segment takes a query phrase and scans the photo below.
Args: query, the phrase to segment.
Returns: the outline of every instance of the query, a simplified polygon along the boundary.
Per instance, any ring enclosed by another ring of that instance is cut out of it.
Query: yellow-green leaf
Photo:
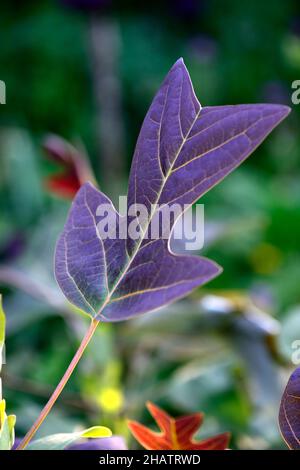
[[[113,434],[110,429],[102,426],[96,426],[89,428],[82,431],[71,433],[63,433],[51,435],[34,441],[29,444],[26,449],[31,450],[62,450],[69,446],[78,440],[84,438],[100,438],[109,437]]]
[[[14,440],[15,436],[14,429],[16,419],[15,415],[11,415],[7,416],[5,409],[6,404],[5,400],[1,400],[0,403],[0,450],[10,450],[14,444]]]
[[[112,435],[111,431],[107,427],[101,426],[94,426],[82,432],[81,437],[84,438],[94,438],[109,437]]]

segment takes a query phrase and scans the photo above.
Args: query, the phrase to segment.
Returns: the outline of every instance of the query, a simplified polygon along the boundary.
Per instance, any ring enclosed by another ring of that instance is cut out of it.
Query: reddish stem
[[[51,410],[56,401],[64,388],[70,377],[75,368],[83,354],[93,335],[98,325],[99,321],[95,319],[93,319],[87,332],[66,371],[47,403],[41,412],[39,416],[18,446],[16,450],[22,450],[26,447],[33,437],[38,429],[41,425]]]

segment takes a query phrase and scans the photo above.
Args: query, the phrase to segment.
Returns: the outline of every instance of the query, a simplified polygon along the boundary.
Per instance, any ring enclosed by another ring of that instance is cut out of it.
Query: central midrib
[[[153,209],[152,208],[151,214],[145,228],[142,233],[142,235],[134,250],[130,259],[125,266],[124,269],[109,292],[98,313],[97,312],[97,316],[100,315],[104,308],[109,304],[111,297],[126,274],[128,270],[140,248],[154,215],[156,211],[156,206],[158,203],[164,188],[165,184],[172,172],[177,159],[183,147],[187,140],[189,135],[193,128],[199,116],[202,108],[199,102],[200,107],[195,117],[183,140],[176,153],[175,157],[162,181],[162,184],[155,201],[152,205]],[[159,160],[160,160],[159,154],[158,156]]]

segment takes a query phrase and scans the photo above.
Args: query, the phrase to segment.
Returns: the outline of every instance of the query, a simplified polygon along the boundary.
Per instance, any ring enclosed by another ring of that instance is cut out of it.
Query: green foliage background
[[[202,252],[224,266],[224,273],[207,287],[194,293],[190,298],[158,313],[117,325],[102,325],[55,409],[40,430],[40,435],[71,431],[77,426],[103,424],[129,439],[125,417],[150,421],[144,406],[146,400],[154,401],[176,415],[203,410],[207,415],[201,436],[227,430],[233,433],[232,448],[283,448],[276,423],[279,398],[292,365],[293,341],[300,338],[300,183],[300,106],[291,104],[292,82],[300,77],[300,11],[298,2],[274,0],[270,2],[229,0],[203,1],[192,15],[185,14],[173,2],[123,8],[115,1],[113,11],[105,17],[117,25],[121,47],[118,65],[122,96],[122,122],[125,129],[124,167],[128,170],[141,123],[153,96],[165,74],[178,57],[183,56],[202,105],[277,102],[293,106],[291,115],[241,168],[203,198],[206,213],[207,241]],[[6,2],[0,6],[0,79],[6,82],[8,103],[0,107],[0,286],[7,315],[7,363],[3,368],[3,386],[8,410],[17,414],[17,435],[23,435],[58,381],[86,328],[86,321],[64,302],[53,279],[52,262],[55,239],[61,229],[70,202],[52,195],[45,189],[44,178],[55,170],[44,157],[41,147],[43,136],[51,131],[71,140],[82,139],[101,187],[109,191],[112,182],[106,180],[95,133],[96,108],[92,81],[93,67],[88,36],[89,15],[65,8],[57,1]]]

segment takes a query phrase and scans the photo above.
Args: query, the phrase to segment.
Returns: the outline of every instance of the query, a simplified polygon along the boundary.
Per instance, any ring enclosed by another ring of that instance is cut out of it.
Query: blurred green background
[[[300,7],[297,1],[225,0],[134,2],[85,0],[11,1],[0,6],[0,79],[6,82],[6,104],[0,106],[0,285],[7,317],[6,364],[3,369],[3,386],[8,410],[17,414],[17,435],[22,436],[32,423],[63,373],[87,326],[87,321],[66,302],[55,283],[52,265],[56,237],[62,228],[70,202],[69,183],[85,177],[81,169],[78,176],[72,165],[86,155],[100,187],[114,199],[126,191],[126,181],[139,129],[152,98],[169,69],[179,56],[184,58],[202,105],[272,102],[291,105],[292,113],[245,164],[205,196],[206,242],[202,252],[225,268],[220,277],[177,304],[139,319],[99,328],[85,356],[53,411],[40,429],[40,435],[74,430],[79,426],[103,424],[125,437],[131,449],[137,447],[127,431],[126,418],[137,419],[151,425],[152,421],[145,410],[145,401],[151,400],[175,415],[203,411],[207,416],[199,436],[225,431],[232,431],[231,447],[246,449],[285,448],[276,426],[279,400],[289,373],[292,368],[293,341],[300,339],[300,132],[300,107],[291,103],[292,82],[300,77]],[[72,162],[65,165],[46,156],[43,146],[48,133],[59,135],[74,144]]]

